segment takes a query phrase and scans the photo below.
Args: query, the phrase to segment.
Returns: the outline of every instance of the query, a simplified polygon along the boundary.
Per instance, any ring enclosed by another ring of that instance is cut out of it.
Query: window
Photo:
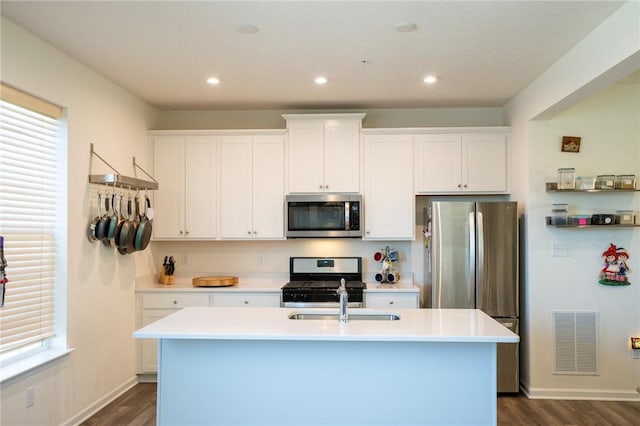
[[[62,109],[2,84],[2,95],[0,101],[0,235],[4,237],[4,252],[7,263],[6,272],[9,281],[6,285],[5,304],[0,309],[0,361],[6,361],[34,348],[45,348],[56,331],[55,302],[54,297],[60,276],[59,270],[61,247],[65,247],[61,215],[66,201],[59,196],[65,184],[66,167],[59,167],[61,152],[66,153],[66,142],[62,141],[60,136],[62,132]]]

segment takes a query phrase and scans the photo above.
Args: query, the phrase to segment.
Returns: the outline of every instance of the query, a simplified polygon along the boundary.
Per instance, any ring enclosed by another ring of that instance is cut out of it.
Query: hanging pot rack
[[[124,176],[112,166],[94,150],[94,144],[90,142],[90,171],[92,168],[92,163],[94,155],[115,173],[109,174],[89,174],[89,183],[101,184],[137,190],[157,190],[159,186],[157,181],[139,165],[136,162],[135,155],[133,158],[133,163],[134,177]],[[142,171],[151,181],[140,179],[136,176],[138,170]]]

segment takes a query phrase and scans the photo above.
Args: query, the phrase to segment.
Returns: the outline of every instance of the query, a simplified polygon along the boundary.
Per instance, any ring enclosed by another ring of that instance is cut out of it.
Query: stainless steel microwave
[[[362,237],[362,220],[363,216],[362,205],[362,196],[355,194],[300,194],[300,195],[286,195],[287,227],[286,238],[355,238]]]

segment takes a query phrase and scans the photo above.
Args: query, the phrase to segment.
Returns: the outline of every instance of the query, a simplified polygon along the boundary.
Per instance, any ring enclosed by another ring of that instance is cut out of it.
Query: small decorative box
[[[616,212],[615,219],[615,223],[618,224],[635,224],[636,220],[636,215],[634,211],[626,210],[617,210]]]
[[[615,188],[615,175],[598,175],[596,179],[595,187],[596,189],[600,189],[611,190]]]
[[[636,180],[634,174],[629,174],[625,175],[615,175],[615,189],[636,189]]]
[[[576,178],[576,189],[579,190],[591,190],[595,189],[595,185],[596,179],[594,176],[579,176],[577,177]]]

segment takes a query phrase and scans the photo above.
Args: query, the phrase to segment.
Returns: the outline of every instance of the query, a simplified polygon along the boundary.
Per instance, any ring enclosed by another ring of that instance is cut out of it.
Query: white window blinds
[[[6,273],[9,281],[6,285],[5,305],[0,308],[0,358],[8,352],[45,340],[54,334],[54,291],[56,272],[56,197],[57,191],[56,148],[59,131],[59,121],[46,115],[0,100],[0,233],[4,238],[4,250],[7,263]]]

